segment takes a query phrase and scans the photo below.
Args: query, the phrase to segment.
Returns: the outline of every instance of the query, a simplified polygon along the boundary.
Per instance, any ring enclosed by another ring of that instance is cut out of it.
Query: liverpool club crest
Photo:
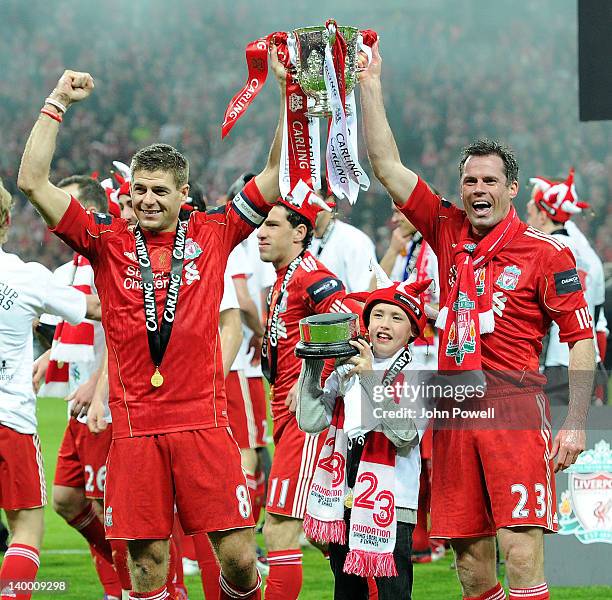
[[[456,321],[452,323],[449,332],[448,343],[445,350],[446,356],[454,357],[456,363],[459,367],[464,360],[465,354],[473,354],[476,348],[475,335],[476,334],[474,321],[471,316],[471,311],[475,309],[475,302],[469,299],[466,293],[459,291],[457,300],[453,304],[453,309],[457,316]]]
[[[184,257],[185,261],[189,261],[193,260],[198,257],[202,253],[202,249],[200,247],[197,242],[190,238],[188,238],[185,244]]]
[[[511,266],[506,266],[503,271],[499,276],[495,284],[502,289],[505,290],[511,291],[516,289],[520,276],[522,272],[515,264]]]
[[[568,489],[562,493],[559,508],[559,534],[566,535],[575,535],[582,544],[589,544],[599,542],[612,544],[612,451],[609,443],[602,440],[596,444],[594,449],[582,453],[574,465],[567,469],[569,476]]]

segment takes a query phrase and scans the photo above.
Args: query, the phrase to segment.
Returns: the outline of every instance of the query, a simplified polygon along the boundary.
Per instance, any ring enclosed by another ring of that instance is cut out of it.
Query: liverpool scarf
[[[456,279],[444,306],[440,311],[436,324],[443,331],[439,361],[440,371],[463,370],[481,370],[481,334],[493,333],[495,324],[492,302],[492,283],[493,275],[487,265],[518,233],[521,222],[516,213],[515,208],[511,207],[508,215],[489,232],[483,239],[477,240],[470,235],[470,222],[465,219],[455,251],[454,262],[456,270]]]
[[[345,506],[351,510],[348,540],[349,550],[343,569],[345,573],[366,577],[398,576],[393,556],[396,540],[395,482],[396,448],[381,431],[370,431],[365,434],[365,442],[353,490],[349,490],[346,478],[348,438],[345,427],[351,419],[345,418],[345,411],[359,412],[361,403],[361,387],[356,376],[353,384],[346,392],[345,397],[338,395],[327,436],[318,461],[309,494],[304,522],[304,531],[310,538],[320,541],[346,544]],[[383,385],[389,385],[396,380],[410,355],[407,348],[396,356],[387,370],[383,379]]]

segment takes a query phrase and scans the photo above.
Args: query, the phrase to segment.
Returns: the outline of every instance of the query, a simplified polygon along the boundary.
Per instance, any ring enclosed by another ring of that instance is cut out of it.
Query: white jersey
[[[32,326],[34,319],[46,312],[56,314],[76,325],[86,317],[86,298],[83,293],[68,286],[60,286],[54,281],[52,273],[39,263],[25,263],[15,255],[5,253],[0,247],[0,423],[21,433],[32,434],[36,432],[36,401],[32,384],[33,338]]]
[[[604,310],[600,310],[599,317],[597,322],[595,325],[595,329],[597,333],[601,332],[605,333],[607,338],[610,332],[607,325],[607,321]],[[602,361],[605,357],[601,357]]]
[[[428,304],[436,306],[439,304],[439,282],[437,257],[429,244],[423,242],[420,233],[416,233],[406,245],[405,255],[397,255],[391,274],[391,280],[396,281],[406,280],[412,283],[418,279],[429,278],[433,280],[431,287],[426,291],[425,300]],[[412,360],[411,369],[436,370],[438,366],[438,333],[435,329],[429,344],[423,344],[416,342],[411,345]]]
[[[584,292],[589,311],[592,317],[595,313],[595,307],[604,303],[605,296],[605,282],[603,278],[603,266],[596,254],[582,242],[573,236],[568,235],[568,229],[563,229],[553,232],[554,238],[569,247],[575,257],[577,270]],[[561,343],[559,339],[559,326],[553,321],[549,333],[549,340],[544,363],[545,367],[558,366],[569,366],[569,347],[567,343]],[[597,363],[600,360],[595,333],[594,334],[594,341]]]
[[[243,277],[248,280],[252,273],[249,265],[247,259],[244,249],[240,243],[232,251],[229,256],[225,273],[228,279],[227,285],[231,288],[231,292],[235,299],[235,305],[231,307],[240,308],[234,283],[234,277]],[[246,364],[245,353],[242,351],[245,343],[244,323],[243,326],[243,338],[238,352],[230,369],[231,371],[244,370]]]
[[[249,294],[256,307],[258,316],[262,317],[262,291],[276,282],[276,274],[272,264],[263,262],[259,256],[257,234],[255,230],[250,236],[233,249],[228,260],[228,267],[233,260],[236,264],[232,266],[232,276],[245,277]],[[242,370],[246,377],[263,377],[261,367],[250,365],[253,354],[253,350],[249,351],[249,343],[253,332],[243,321],[243,338],[239,352],[231,368],[232,371]]]
[[[371,261],[376,262],[375,246],[371,239],[363,232],[355,227],[337,219],[332,219],[326,231],[320,239],[314,236],[308,250],[335,275],[342,281],[348,293],[369,290],[372,273],[370,266]]]
[[[224,277],[224,288],[223,295],[221,300],[219,312],[221,313],[227,310],[232,309],[239,309],[239,305],[235,289],[233,283],[232,278],[227,269],[225,270]]]

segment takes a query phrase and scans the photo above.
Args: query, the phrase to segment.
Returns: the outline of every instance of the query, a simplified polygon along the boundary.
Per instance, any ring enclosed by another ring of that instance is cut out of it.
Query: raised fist
[[[50,97],[62,103],[67,107],[73,103],[80,101],[88,97],[91,93],[94,87],[94,81],[92,77],[89,73],[78,72],[66,70],[58,82]]]

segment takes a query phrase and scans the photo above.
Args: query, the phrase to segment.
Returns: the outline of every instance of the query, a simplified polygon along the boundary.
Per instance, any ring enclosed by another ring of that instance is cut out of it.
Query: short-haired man
[[[371,63],[360,75],[364,136],[373,170],[396,204],[431,245],[439,260],[441,309],[438,324],[442,327],[438,367],[444,371],[487,370],[523,373],[525,382],[511,384],[509,390],[487,390],[486,401],[501,400],[506,409],[519,405],[530,422],[509,431],[475,426],[434,430],[432,506],[432,536],[450,538],[457,556],[457,570],[465,598],[492,600],[506,598],[495,571],[495,533],[505,556],[511,598],[549,599],[543,566],[543,532],[556,530],[553,458],[557,457],[556,470],[569,467],[585,447],[585,426],[591,390],[594,361],[592,329],[579,321],[579,314],[588,310],[580,285],[562,273],[576,273],[572,253],[552,238],[521,223],[511,202],[518,194],[518,166],[510,151],[496,143],[481,140],[465,149],[460,165],[460,190],[464,211],[434,193],[421,178],[403,165],[385,113],[380,74],[382,61],[375,43]],[[547,402],[542,390],[543,378],[538,375],[538,357],[542,339],[553,319],[559,324],[561,340],[570,344],[570,400],[568,417],[553,441],[550,427]]]
[[[39,565],[39,553],[43,532],[43,509],[47,500],[40,441],[36,432],[36,400],[32,384],[33,343],[32,323],[43,311],[56,314],[76,325],[86,317],[99,316],[99,303],[96,297],[56,283],[50,271],[38,263],[24,263],[16,255],[5,253],[1,246],[6,242],[10,223],[11,195],[0,182],[0,465],[0,507],[5,510],[12,536],[0,569],[0,595],[4,598],[30,599],[32,588],[26,583],[34,581]]]
[[[223,569],[220,580],[223,598],[255,598],[260,596],[253,540],[253,521],[239,453],[228,429],[218,326],[225,265],[231,249],[263,221],[278,192],[279,135],[277,131],[267,165],[221,213],[179,213],[188,195],[189,162],[174,148],[160,143],[137,151],[131,162],[131,196],[138,223],[134,228],[124,220],[88,213],[74,200],[49,182],[49,169],[62,114],[68,106],[89,96],[94,86],[90,74],[66,71],[49,97],[26,144],[18,183],[55,233],[92,262],[101,299],[109,359],[110,406],[113,418],[113,439],[108,457],[104,515],[107,537],[128,539],[132,597],[155,599],[167,597],[165,582],[168,568],[168,541],[172,529],[175,503],[186,534],[209,533]],[[190,361],[184,362],[185,349],[189,349]]]
[[[308,315],[330,312],[359,312],[358,304],[350,300],[343,303],[346,293],[342,282],[307,251],[313,232],[316,214],[320,208],[304,199],[300,204],[282,200],[271,210],[258,232],[260,258],[266,262],[271,262],[276,270],[277,278],[268,296],[268,317],[262,350],[262,365],[264,373],[271,385],[271,406],[275,452],[269,477],[266,507],[267,513],[264,530],[270,568],[266,586],[266,600],[294,600],[298,598],[302,582],[302,554],[299,544],[307,497],[318,455],[324,441],[324,436],[306,434],[299,429],[295,415],[297,385],[302,361],[294,356],[294,348],[299,339],[299,321]]]

